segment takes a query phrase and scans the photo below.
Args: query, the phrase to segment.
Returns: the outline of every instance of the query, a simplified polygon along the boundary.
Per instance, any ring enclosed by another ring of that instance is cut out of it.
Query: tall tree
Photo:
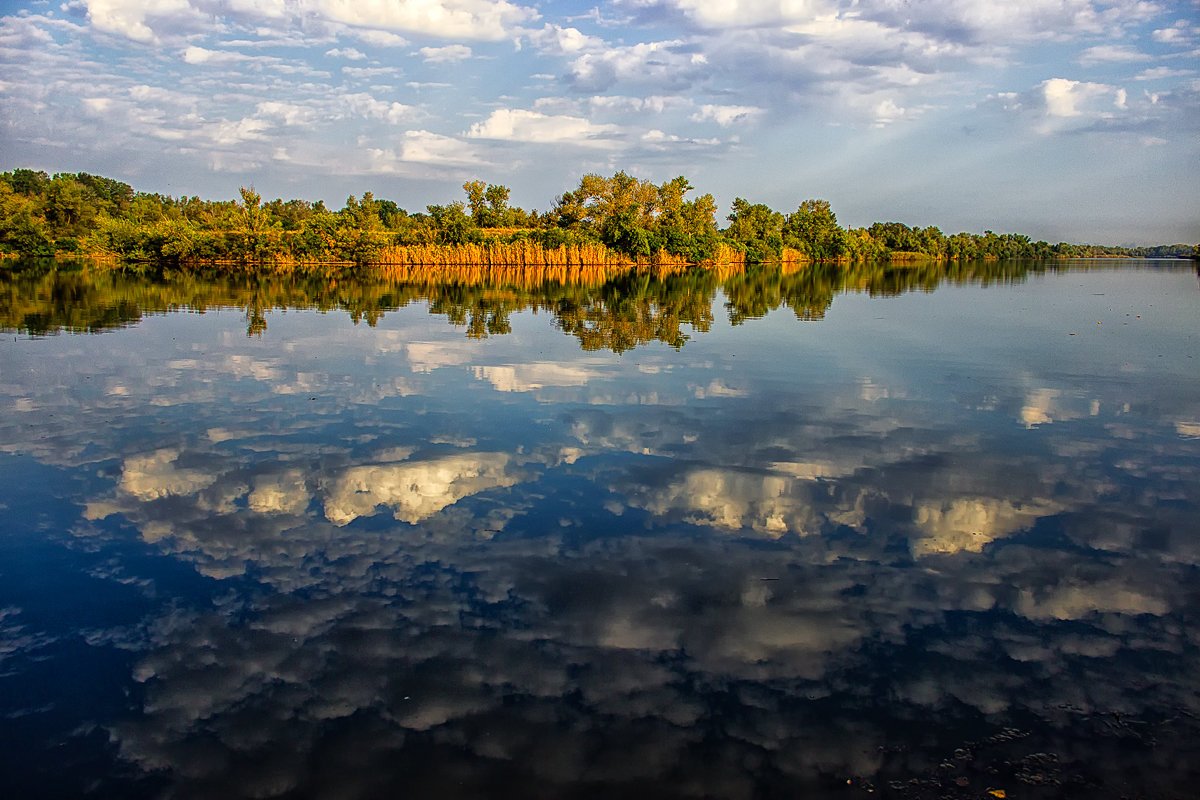
[[[780,259],[783,243],[783,228],[785,220],[784,216],[763,204],[752,204],[739,196],[734,201],[731,214],[727,217],[730,223],[724,234],[730,239],[744,247],[747,260],[761,262]]]
[[[797,249],[811,259],[818,261],[835,260],[843,255],[845,247],[844,233],[840,227],[828,201],[815,199],[802,202],[795,212],[787,217],[783,232],[785,245]]]

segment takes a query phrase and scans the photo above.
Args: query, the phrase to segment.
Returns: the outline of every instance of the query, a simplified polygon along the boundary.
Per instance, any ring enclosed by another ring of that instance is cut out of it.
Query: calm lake
[[[1200,288],[1189,261],[1076,262],[935,268],[884,265],[621,277],[589,284],[493,283],[473,275],[406,283],[329,270],[261,276],[6,262],[0,270],[0,789],[4,797],[924,798],[1195,797],[1200,774]]]

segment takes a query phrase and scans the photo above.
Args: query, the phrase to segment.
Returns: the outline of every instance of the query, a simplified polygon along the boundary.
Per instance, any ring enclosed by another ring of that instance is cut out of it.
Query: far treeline
[[[84,255],[190,263],[223,262],[446,264],[482,263],[521,266],[639,263],[666,265],[747,262],[956,260],[1091,257],[1197,257],[1200,244],[1131,248],[1036,241],[1022,234],[960,233],[947,236],[936,227],[913,227],[897,222],[875,223],[866,228],[842,228],[827,200],[805,200],[790,214],[737,197],[723,229],[715,222],[716,204],[710,193],[685,200],[693,186],[682,176],[659,185],[619,172],[610,177],[586,174],[575,189],[560,194],[544,214],[509,205],[509,188],[476,180],[463,184],[466,199],[412,213],[370,194],[348,198],[344,208],[332,212],[321,202],[278,199],[266,202],[251,188],[241,188],[239,200],[215,201],[140,192],[118,180],[82,173],[57,173],[20,169],[0,174],[0,253],[31,256]]]

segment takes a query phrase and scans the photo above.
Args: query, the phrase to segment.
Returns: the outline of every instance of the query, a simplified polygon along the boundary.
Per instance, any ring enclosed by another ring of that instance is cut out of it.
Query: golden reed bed
[[[556,248],[546,248],[534,243],[411,246],[384,248],[369,266],[382,277],[403,282],[415,282],[447,279],[465,283],[525,285],[547,283],[600,283],[632,270],[647,271],[656,277],[667,277],[697,266],[714,270],[721,276],[741,271],[745,267],[742,253],[722,245],[713,261],[699,265],[662,251],[649,258],[631,259],[602,245],[567,245]]]

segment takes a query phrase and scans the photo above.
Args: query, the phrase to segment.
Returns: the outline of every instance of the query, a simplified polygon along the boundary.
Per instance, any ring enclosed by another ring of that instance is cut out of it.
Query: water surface
[[[1194,268],[1165,261],[955,268],[828,267],[731,275],[627,276],[596,285],[503,285],[447,280],[410,284],[335,273],[259,276],[31,266],[0,279],[0,509],[0,788],[12,796],[416,797],[923,797],[1192,797],[1200,775],[1200,590],[1200,293]]]

